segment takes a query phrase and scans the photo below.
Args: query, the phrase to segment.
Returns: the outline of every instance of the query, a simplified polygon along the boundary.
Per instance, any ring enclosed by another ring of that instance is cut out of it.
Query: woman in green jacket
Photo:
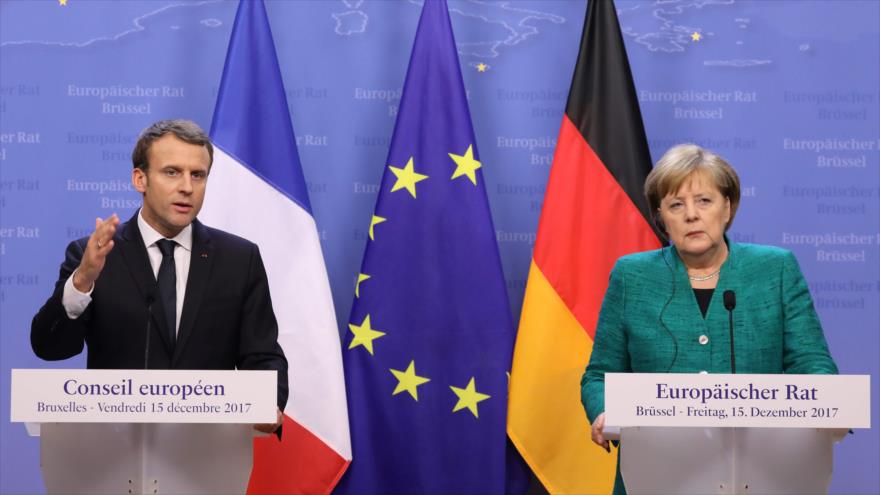
[[[736,372],[743,373],[835,374],[838,370],[830,354],[806,283],[793,253],[777,247],[731,243],[725,234],[734,219],[740,199],[740,186],[737,174],[723,158],[692,144],[675,146],[666,152],[646,179],[645,191],[653,219],[671,242],[670,247],[621,257],[613,268],[599,318],[591,358],[582,379],[582,401],[592,426],[592,440],[607,450],[610,444],[604,437],[604,377],[606,372],[632,372],[731,373],[731,359],[728,314],[723,301],[724,291],[734,291],[736,299],[734,318]],[[614,493],[625,493],[618,467]]]

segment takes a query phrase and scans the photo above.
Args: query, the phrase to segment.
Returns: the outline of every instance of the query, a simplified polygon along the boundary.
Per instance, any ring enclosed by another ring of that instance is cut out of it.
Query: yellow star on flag
[[[414,162],[413,157],[410,157],[406,165],[403,169],[389,165],[389,167],[397,178],[397,180],[393,186],[391,192],[404,188],[409,191],[413,198],[416,198],[416,189],[415,184],[428,178],[428,175],[419,174],[414,171]]]
[[[370,316],[368,314],[361,325],[348,324],[350,329],[354,335],[349,345],[348,349],[352,349],[360,345],[364,346],[371,355],[373,355],[373,340],[385,335],[384,332],[371,328]]]
[[[463,389],[452,386],[450,386],[451,390],[458,396],[458,400],[452,412],[456,412],[464,408],[468,408],[477,419],[478,417],[478,410],[477,405],[478,403],[491,397],[490,395],[477,392],[475,388],[475,380],[472,376],[467,386]]]
[[[484,72],[487,70],[488,66],[488,65],[485,64],[481,62],[482,63],[477,64],[476,69],[477,67],[478,72]]]
[[[692,41],[699,41],[702,39],[702,35],[698,32],[693,32],[691,36]]]
[[[391,395],[396,395],[401,392],[406,391],[418,402],[418,398],[417,387],[430,381],[430,379],[416,375],[414,361],[413,359],[405,371],[401,371],[393,369],[388,370],[397,378],[398,383]]]
[[[66,6],[68,0],[58,0],[59,5],[62,6]]]
[[[369,236],[370,240],[374,240],[374,227],[377,225],[386,221],[386,218],[374,215],[373,215],[371,219],[369,230]]]
[[[367,280],[372,277],[366,274],[360,273],[359,273],[357,281],[356,286],[355,292],[356,298],[359,298],[359,287],[361,283],[362,282]]]
[[[475,186],[477,184],[475,171],[481,167],[481,163],[473,158],[473,146],[469,145],[464,155],[457,155],[449,152],[449,155],[456,164],[456,169],[450,179],[454,179],[463,176],[467,176]]]

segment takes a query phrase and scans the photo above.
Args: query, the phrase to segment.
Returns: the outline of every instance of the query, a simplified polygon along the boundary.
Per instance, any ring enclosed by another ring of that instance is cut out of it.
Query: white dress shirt
[[[192,245],[192,225],[190,224],[183,229],[179,234],[171,239],[177,243],[174,254],[176,273],[176,332],[179,327],[190,264]],[[63,290],[62,303],[69,318],[76,319],[83,313],[92,300],[91,296],[94,286],[86,293],[81,292],[73,286],[73,273],[66,282]],[[146,247],[154,278],[157,277],[162,258],[161,251],[155,243],[164,237],[147,223],[139,210],[137,220],[142,239]]]

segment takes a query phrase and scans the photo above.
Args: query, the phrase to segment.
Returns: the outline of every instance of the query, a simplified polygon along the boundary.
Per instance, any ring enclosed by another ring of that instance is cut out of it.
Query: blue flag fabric
[[[285,92],[268,18],[263,1],[242,0],[239,5],[230,39],[210,134],[213,141],[269,184],[311,213],[309,198],[297,149]]]
[[[446,2],[429,0],[424,3],[381,186],[374,211],[343,352],[354,460],[338,487],[337,493],[375,494],[424,493],[489,494],[505,492],[507,388],[514,334],[506,288]]]

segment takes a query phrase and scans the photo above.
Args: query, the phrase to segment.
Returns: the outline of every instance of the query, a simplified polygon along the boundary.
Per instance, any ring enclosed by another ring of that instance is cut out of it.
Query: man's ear
[[[133,186],[137,191],[141,193],[145,193],[148,182],[146,173],[142,169],[138,168],[134,168],[132,171],[131,181]]]

